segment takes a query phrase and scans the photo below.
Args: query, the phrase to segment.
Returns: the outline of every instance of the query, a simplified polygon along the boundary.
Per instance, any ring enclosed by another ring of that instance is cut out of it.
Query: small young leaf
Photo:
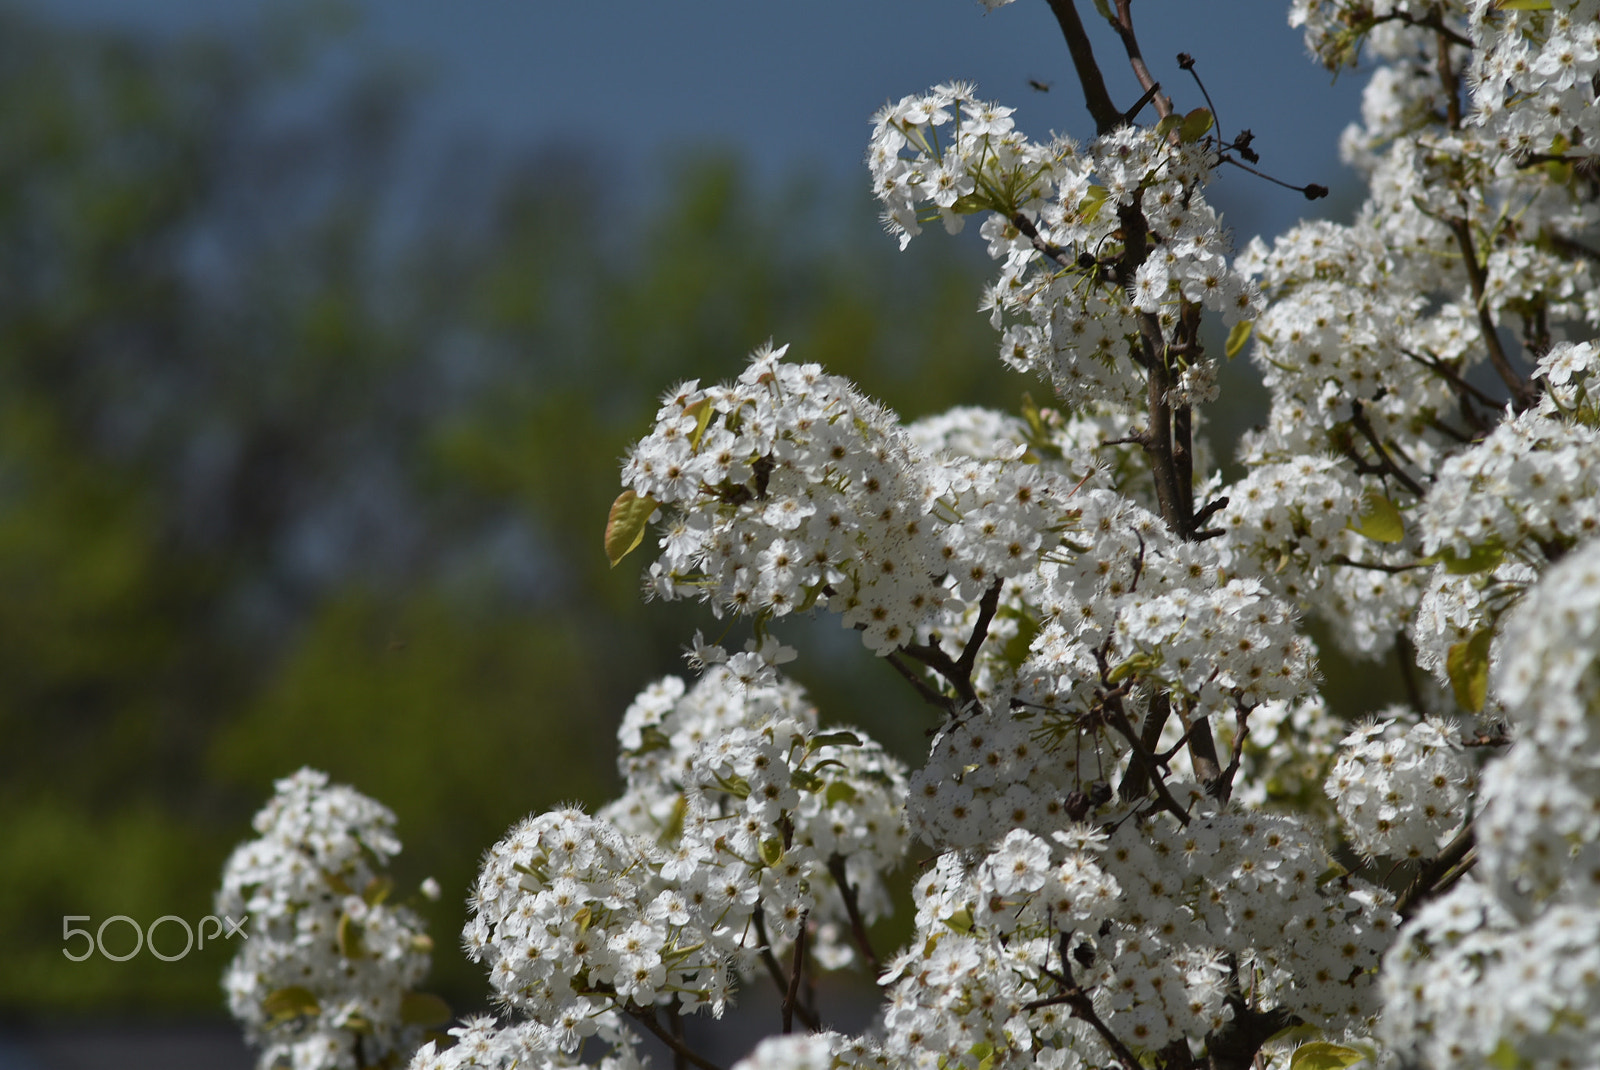
[[[991,198],[981,193],[971,193],[958,198],[951,206],[951,211],[959,215],[968,215],[989,210],[994,207]]]
[[[362,894],[362,898],[370,907],[383,903],[391,893],[393,888],[393,879],[385,874],[374,877],[368,884]]]
[[[857,735],[849,731],[842,730],[832,732],[822,733],[812,737],[807,747],[808,752],[813,752],[823,746],[848,746],[859,747],[863,744]]]
[[[699,444],[710,421],[716,413],[710,397],[702,398],[685,409],[685,415],[693,414],[696,418],[696,425],[690,436],[690,441],[692,448],[698,449]]]
[[[969,933],[973,930],[974,922],[971,912],[964,908],[957,911],[948,918],[944,919],[945,925],[958,933],[965,934]]]
[[[1190,112],[1183,118],[1179,134],[1181,142],[1192,143],[1199,140],[1203,136],[1214,126],[1214,120],[1210,111],[1204,108],[1196,108]]]
[[[760,842],[759,849],[761,860],[768,866],[776,866],[783,856],[784,850],[781,838],[773,837]]]
[[[1084,221],[1090,223],[1094,222],[1104,204],[1108,198],[1110,192],[1107,188],[1096,185],[1090,185],[1086,191],[1081,201],[1079,210]]]
[[[852,785],[845,781],[835,781],[828,786],[824,796],[825,805],[830,807],[843,803],[848,805],[855,802],[858,797],[858,793]]]
[[[344,959],[352,960],[362,957],[364,950],[362,943],[362,926],[347,913],[340,915],[336,935],[336,942],[339,953]]]
[[[1493,634],[1492,629],[1484,628],[1476,632],[1467,640],[1451,645],[1447,652],[1446,664],[1448,676],[1456,701],[1463,709],[1475,713],[1481,711],[1486,698],[1489,666],[1489,655]]]
[[[1404,539],[1404,525],[1402,515],[1393,502],[1380,492],[1370,489],[1363,493],[1361,511],[1356,521],[1349,525],[1352,530],[1372,540],[1384,543],[1398,543]]]
[[[1184,117],[1174,113],[1166,116],[1159,121],[1154,128],[1154,134],[1159,140],[1164,140],[1184,123]]]
[[[604,545],[611,566],[615,567],[623,558],[640,544],[649,521],[658,505],[653,498],[646,496],[641,498],[630,489],[622,492],[612,505],[605,530]]]
[[[790,782],[792,787],[809,793],[813,793],[822,789],[826,782],[812,771],[803,769],[793,769],[791,773]]]
[[[1290,1059],[1290,1070],[1340,1070],[1362,1060],[1365,1056],[1359,1050],[1323,1041],[1318,1041],[1302,1045],[1293,1052]]]
[[[1225,344],[1225,356],[1230,359],[1234,357],[1243,349],[1253,330],[1253,321],[1242,321],[1234,325],[1230,331]]]
[[[261,1008],[271,1021],[279,1022],[298,1017],[316,1015],[320,1013],[320,1007],[316,996],[308,989],[301,986],[290,986],[270,992],[262,1001]]]
[[[1469,575],[1491,570],[1500,564],[1505,555],[1505,547],[1498,539],[1492,539],[1484,544],[1472,547],[1466,556],[1458,556],[1449,548],[1442,549],[1437,556],[1448,572],[1454,575]]]

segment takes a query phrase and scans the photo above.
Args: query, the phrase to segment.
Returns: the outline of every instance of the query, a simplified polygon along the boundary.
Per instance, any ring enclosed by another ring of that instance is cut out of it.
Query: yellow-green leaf
[[[273,1021],[279,1022],[298,1017],[316,1015],[320,1013],[320,1007],[316,996],[308,989],[301,986],[291,986],[275,990],[262,999],[261,1010]]]
[[[963,934],[970,933],[974,927],[973,916],[969,910],[962,908],[944,920],[945,924],[954,931]]]
[[[812,771],[804,769],[793,769],[791,773],[790,782],[792,787],[798,790],[813,793],[822,789],[826,782]]]
[[[362,944],[362,926],[347,913],[340,916],[336,936],[338,951],[344,958],[353,960],[362,956],[364,952]]]
[[[767,866],[776,866],[783,856],[784,850],[782,840],[776,836],[760,842],[759,849],[761,859]]]
[[[1355,532],[1375,541],[1386,543],[1398,543],[1404,539],[1404,525],[1402,515],[1394,503],[1379,491],[1368,489],[1362,495],[1362,508],[1357,520],[1349,525]]]
[[[1494,5],[1498,10],[1529,11],[1552,10],[1552,0],[1496,0]]]
[[[860,747],[862,743],[860,738],[855,733],[845,730],[841,730],[819,734],[811,738],[807,746],[807,751],[812,752],[823,746],[845,746]]]
[[[1140,652],[1132,655],[1113,668],[1107,678],[1108,683],[1115,685],[1130,676],[1156,668],[1161,664],[1161,655],[1150,652]]]
[[[856,789],[850,783],[840,780],[829,784],[824,795],[825,805],[831,807],[841,803],[850,804],[855,802],[858,797]]]
[[[427,1027],[441,1025],[451,1020],[452,1012],[448,1004],[440,997],[432,994],[412,991],[403,994],[400,1004],[400,1014],[402,1023]]]
[[[1457,575],[1474,574],[1490,570],[1498,566],[1505,556],[1505,547],[1498,539],[1492,539],[1483,544],[1471,547],[1468,554],[1464,556],[1458,556],[1449,548],[1442,549],[1437,556],[1448,572]]]
[[[1184,118],[1179,131],[1180,140],[1188,144],[1197,141],[1209,131],[1214,126],[1214,120],[1210,111],[1204,108],[1196,108],[1188,113]]]
[[[1451,645],[1447,652],[1446,667],[1452,690],[1459,705],[1468,712],[1479,712],[1486,700],[1490,650],[1493,634],[1492,629],[1484,628],[1476,632],[1467,640]]]
[[[991,198],[983,193],[971,193],[959,197],[951,206],[951,211],[959,215],[973,214],[991,209],[993,205]]]
[[[611,508],[605,530],[604,545],[610,563],[613,568],[641,542],[650,518],[659,504],[650,496],[639,497],[630,489],[622,492],[614,502]]]
[[[1180,127],[1184,121],[1184,117],[1174,113],[1166,116],[1157,123],[1154,129],[1154,134],[1158,139],[1165,140],[1172,132]]]
[[[705,397],[685,408],[685,415],[692,414],[696,417],[696,425],[690,436],[691,447],[697,449],[705,431],[715,413],[715,409],[710,398]]]
[[[1108,197],[1110,192],[1107,188],[1092,184],[1085,192],[1081,202],[1080,212],[1084,221],[1091,223],[1096,219]]]
[[[1341,1070],[1365,1058],[1362,1052],[1356,1049],[1323,1041],[1318,1041],[1302,1045],[1293,1052],[1290,1059],[1290,1070]]]
[[[362,898],[370,907],[383,903],[391,894],[393,887],[393,879],[387,875],[374,876],[362,893]]]
[[[1230,359],[1234,357],[1243,349],[1253,330],[1253,321],[1241,321],[1233,326],[1229,333],[1225,345],[1225,356]]]

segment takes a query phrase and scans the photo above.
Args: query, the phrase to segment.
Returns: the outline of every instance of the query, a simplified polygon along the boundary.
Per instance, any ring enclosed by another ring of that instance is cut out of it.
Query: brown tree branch
[[[1063,33],[1081,85],[1087,107],[1096,124],[1098,134],[1104,135],[1124,124],[1123,113],[1113,103],[1105,84],[1103,75],[1094,56],[1092,46],[1072,0],[1049,0],[1049,4]]]

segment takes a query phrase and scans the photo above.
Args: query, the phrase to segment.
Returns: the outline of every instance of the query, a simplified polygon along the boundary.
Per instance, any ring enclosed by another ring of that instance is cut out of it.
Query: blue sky
[[[951,78],[975,80],[983,94],[1014,106],[1022,129],[1041,138],[1053,130],[1084,137],[1091,132],[1064,44],[1044,0],[1023,0],[989,14],[974,0],[816,0],[782,4],[751,0],[602,0],[557,4],[532,0],[351,0],[358,16],[351,47],[375,56],[399,56],[427,73],[426,122],[436,133],[516,148],[554,140],[595,144],[623,169],[622,185],[645,190],[664,152],[708,144],[738,149],[767,180],[800,170],[840,181],[866,181],[862,162],[869,115],[883,102]],[[1347,74],[1336,83],[1308,58],[1280,0],[1139,0],[1133,8],[1148,61],[1183,109],[1203,102],[1172,59],[1180,49],[1195,55],[1228,135],[1251,127],[1265,167],[1295,184],[1314,181],[1336,188],[1348,178],[1338,164],[1334,139],[1356,112],[1360,79]],[[228,0],[12,0],[25,10],[72,23],[128,26],[159,35],[247,29],[274,4]],[[1234,170],[1223,174],[1211,194],[1242,233],[1275,232],[1321,207]],[[1079,0],[1118,99],[1130,103],[1139,95],[1115,39],[1094,15],[1092,2]],[[1048,94],[1029,89],[1029,78],[1053,84]]]

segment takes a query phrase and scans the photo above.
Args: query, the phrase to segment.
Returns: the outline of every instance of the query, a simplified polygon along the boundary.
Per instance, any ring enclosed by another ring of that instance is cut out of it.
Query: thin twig
[[[787,987],[781,1009],[782,1019],[782,1033],[786,1035],[793,1033],[793,1022],[797,1006],[797,997],[801,978],[805,968],[807,931],[809,912],[803,912],[799,920],[799,924],[792,951],[792,966]]]
[[[1398,466],[1376,434],[1365,413],[1363,404],[1358,398],[1351,402],[1352,416],[1351,423],[1362,436],[1372,447],[1379,458],[1378,469],[1392,476],[1420,499],[1426,495],[1421,485]]]
[[[990,625],[997,610],[999,598],[1003,584],[1003,580],[996,580],[984,593],[980,600],[978,617],[962,653],[955,664],[956,671],[969,682],[980,649],[987,636]]]
[[[1454,235],[1467,273],[1482,338],[1495,371],[1510,390],[1513,402],[1519,412],[1531,406],[1536,398],[1528,380],[1514,369],[1498,338],[1497,329],[1489,308],[1486,289],[1486,271],[1478,261],[1474,240],[1468,222],[1464,219],[1445,219]]]
[[[839,889],[844,902],[855,942],[872,971],[875,981],[880,971],[880,963],[871,944],[864,918],[860,912],[857,891],[849,882],[844,858],[835,852],[829,859],[829,871]]]
[[[905,664],[897,652],[886,655],[885,659],[901,676],[907,680],[925,701],[940,708],[947,713],[954,714],[958,707],[952,699],[933,688],[914,670]]]
[[[1474,821],[1470,821],[1436,856],[1423,864],[1417,875],[1397,900],[1394,909],[1402,918],[1409,919],[1421,904],[1441,892],[1470,868],[1474,859],[1475,835]]]
[[[718,1065],[702,1057],[660,1025],[653,1009],[648,1011],[630,1004],[623,1004],[625,1011],[658,1038],[675,1054],[701,1070],[723,1070]]]
[[[1102,73],[1094,56],[1092,46],[1072,0],[1049,0],[1049,4],[1063,33],[1081,85],[1087,107],[1096,124],[1098,134],[1104,135],[1123,125],[1123,113],[1114,104],[1106,87]]]

